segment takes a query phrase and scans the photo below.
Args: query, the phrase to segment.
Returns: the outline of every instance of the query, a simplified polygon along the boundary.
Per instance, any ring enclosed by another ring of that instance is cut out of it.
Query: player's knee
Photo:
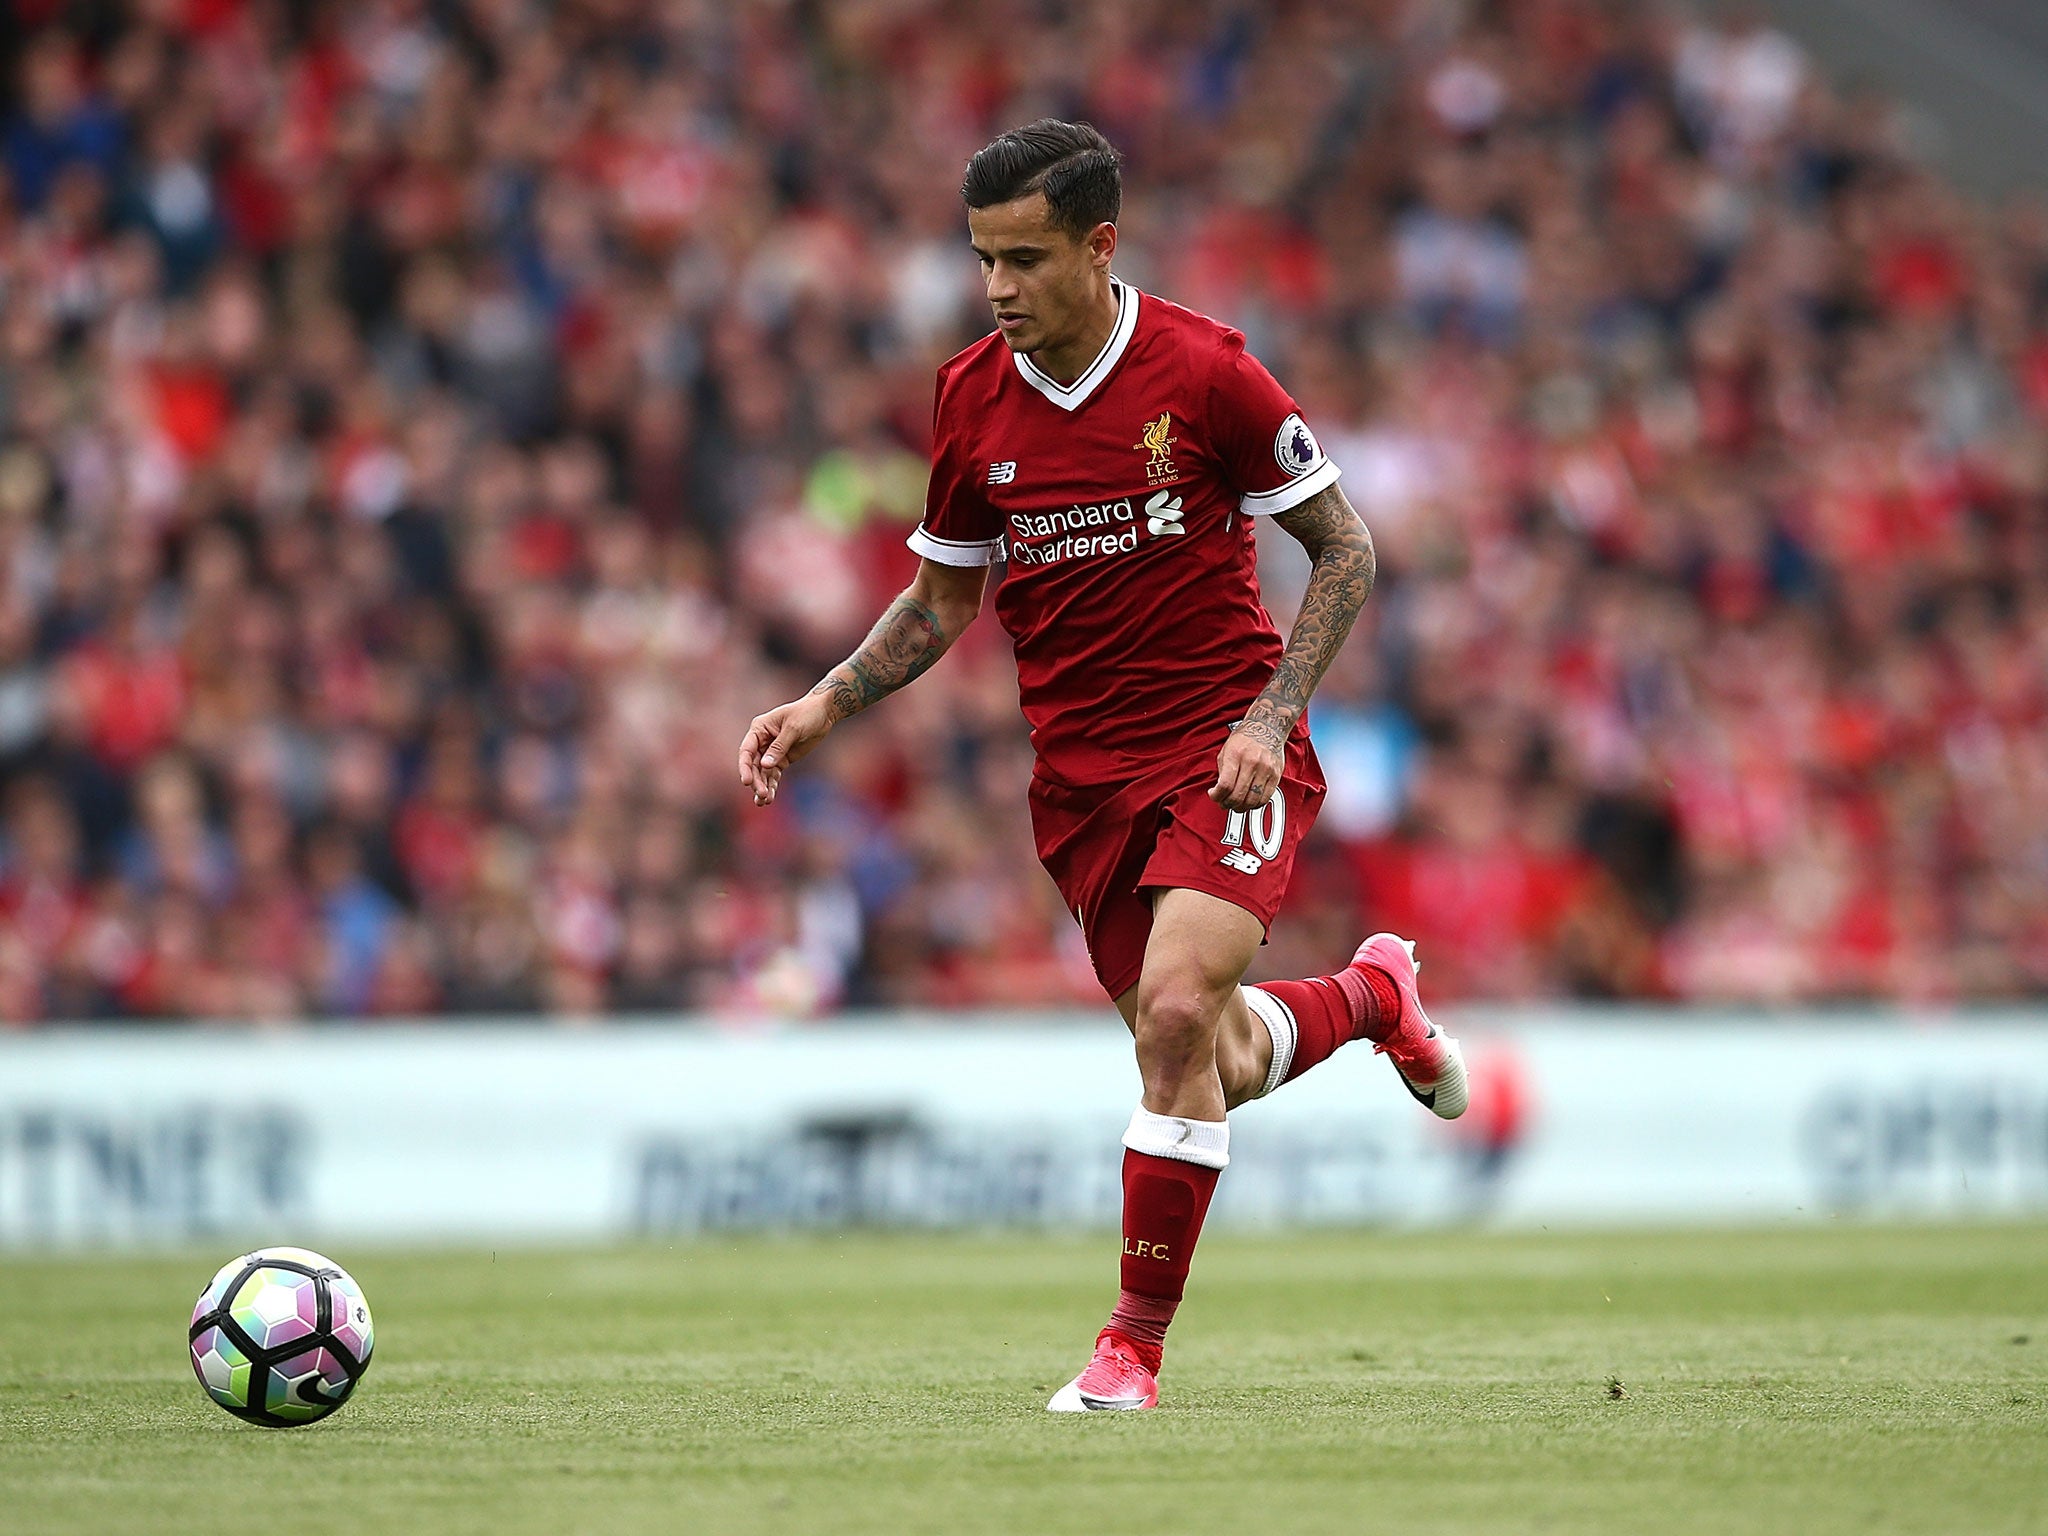
[[[1170,983],[1141,990],[1136,1031],[1140,1060],[1181,1061],[1212,1060],[1215,1046],[1216,1012],[1213,1001],[1199,987]]]

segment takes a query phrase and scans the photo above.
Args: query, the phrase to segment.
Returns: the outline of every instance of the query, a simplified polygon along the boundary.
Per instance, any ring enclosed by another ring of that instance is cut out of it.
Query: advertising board
[[[1139,1092],[1127,1035],[1112,1022],[1012,1016],[974,1020],[899,1019],[737,1035],[698,1021],[577,1030],[528,1025],[309,1028],[287,1032],[55,1030],[0,1039],[0,1244],[22,1248],[211,1240],[563,1241],[829,1225],[1062,1227],[1112,1225],[1119,1205],[1119,1135]],[[1220,1226],[1488,1222],[1507,1225],[1750,1221],[1851,1214],[1940,1216],[2048,1211],[2048,1021],[2009,1016],[1918,1026],[1900,1020],[1475,1010],[1459,1020],[1474,1074],[1474,1106],[1461,1122],[1440,1123],[1406,1098],[1386,1064],[1357,1048],[1233,1116],[1232,1157],[1212,1218]]]

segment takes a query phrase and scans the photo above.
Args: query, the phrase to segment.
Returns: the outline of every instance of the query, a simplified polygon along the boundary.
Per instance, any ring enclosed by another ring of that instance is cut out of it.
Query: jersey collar
[[[1133,285],[1111,278],[1118,295],[1118,316],[1110,338],[1091,365],[1071,384],[1061,384],[1037,366],[1024,352],[1012,353],[1017,370],[1025,382],[1063,410],[1071,412],[1079,408],[1111,372],[1126,350],[1137,325],[1140,295]]]

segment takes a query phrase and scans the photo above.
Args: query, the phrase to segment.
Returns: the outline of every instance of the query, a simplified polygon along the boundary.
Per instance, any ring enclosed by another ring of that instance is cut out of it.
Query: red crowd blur
[[[1915,161],[1887,102],[1838,93],[1794,44],[1752,19],[1700,22],[1627,0],[1017,3],[532,0],[17,0],[0,122],[0,1018],[251,1018],[709,1009],[740,1017],[865,1005],[1101,1003],[1023,820],[1028,758],[1003,639],[989,620],[918,685],[837,733],[768,813],[746,806],[732,761],[743,721],[843,656],[909,571],[935,364],[988,327],[955,188],[966,156],[1006,125],[1047,113],[1094,120],[1129,156],[1119,271],[1236,325],[1303,403],[1380,543],[1380,589],[1311,712],[1333,793],[1261,971],[1325,971],[1380,926],[1418,936],[1434,998],[1995,999],[2048,990],[2048,213],[1972,203]],[[1274,547],[1268,597],[1284,627],[1303,570]]]

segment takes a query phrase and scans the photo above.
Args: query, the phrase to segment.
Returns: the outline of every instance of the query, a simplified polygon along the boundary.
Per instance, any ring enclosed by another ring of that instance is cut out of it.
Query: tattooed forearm
[[[1369,532],[1337,487],[1333,485],[1275,520],[1305,547],[1313,566],[1293,629],[1274,677],[1251,707],[1239,729],[1279,753],[1373,588],[1376,571],[1375,553]]]
[[[939,659],[950,642],[936,610],[905,594],[890,606],[858,649],[810,690],[815,695],[825,695],[834,721],[853,715],[918,677]]]

